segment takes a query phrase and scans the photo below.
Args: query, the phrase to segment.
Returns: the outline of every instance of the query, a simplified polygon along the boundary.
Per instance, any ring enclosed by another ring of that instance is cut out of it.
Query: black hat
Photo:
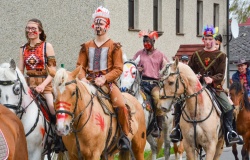
[[[183,55],[181,58],[181,60],[185,60],[188,61],[189,59],[190,58],[186,55]]]

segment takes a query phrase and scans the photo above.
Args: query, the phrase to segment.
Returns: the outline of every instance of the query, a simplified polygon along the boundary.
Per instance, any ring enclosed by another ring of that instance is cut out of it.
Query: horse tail
[[[122,160],[129,160],[130,158],[130,154],[129,150],[127,151],[121,150],[119,153],[119,159]]]

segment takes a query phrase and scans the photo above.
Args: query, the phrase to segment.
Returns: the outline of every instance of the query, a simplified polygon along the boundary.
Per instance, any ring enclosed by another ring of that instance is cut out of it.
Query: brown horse
[[[193,160],[197,159],[195,152],[195,150],[203,148],[206,153],[206,159],[213,159],[217,160],[220,156],[222,151],[224,142],[223,135],[221,131],[221,125],[220,118],[216,111],[214,107],[211,99],[204,87],[200,83],[195,74],[189,66],[179,62],[177,58],[174,63],[166,64],[164,68],[162,69],[161,74],[162,77],[161,84],[160,96],[161,98],[158,104],[165,110],[169,110],[169,109],[174,103],[184,101],[185,99],[185,103],[180,121],[180,125],[183,137],[183,143],[185,151],[186,151],[187,159]]]
[[[26,138],[25,136],[24,129],[22,123],[18,117],[6,107],[0,104],[0,143],[1,147],[0,152],[0,159],[16,160],[20,160],[20,159],[24,160],[28,160],[28,155]]]
[[[230,87],[230,96],[235,106],[235,110],[236,126],[237,133],[240,135],[242,135],[244,143],[241,152],[243,160],[244,159],[249,159],[250,145],[250,106],[246,89],[245,88],[240,82],[234,82]],[[233,149],[232,151],[234,155],[236,160],[238,160],[236,143],[233,146],[232,145]]]
[[[55,98],[55,107],[57,119],[56,127],[58,134],[62,135],[63,141],[68,151],[70,159],[74,159],[97,160],[101,158],[104,159],[114,159],[113,155],[118,152],[117,144],[120,134],[115,114],[113,108],[105,97],[105,95],[101,95],[93,85],[82,82],[76,78],[81,66],[72,72],[68,72],[62,68],[55,73],[53,85]],[[140,160],[144,159],[144,149],[146,142],[146,131],[145,120],[142,106],[134,97],[127,93],[123,93],[124,99],[131,113],[131,126],[132,132],[128,136],[132,144],[132,148],[131,153],[136,160]],[[129,159],[129,151],[119,153],[121,159]],[[53,76],[53,73],[49,73]]]

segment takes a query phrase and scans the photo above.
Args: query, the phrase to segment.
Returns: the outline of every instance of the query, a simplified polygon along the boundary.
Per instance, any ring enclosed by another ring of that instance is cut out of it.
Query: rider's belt
[[[158,84],[158,81],[156,80],[142,80],[142,82],[148,82],[150,84]]]
[[[45,76],[45,78],[48,74],[46,70],[44,69],[35,69],[31,70],[27,70],[26,74],[30,77],[41,77]]]

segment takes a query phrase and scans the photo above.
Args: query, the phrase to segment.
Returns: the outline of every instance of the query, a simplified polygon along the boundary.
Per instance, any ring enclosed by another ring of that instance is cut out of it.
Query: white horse
[[[20,71],[16,65],[14,59],[9,63],[4,63],[0,65],[0,103],[6,106],[16,113],[21,120],[23,124],[26,136],[27,143],[28,149],[29,160],[37,160],[41,159],[41,157],[43,150],[44,144],[43,140],[46,135],[45,130],[45,120],[37,105],[31,96],[31,93],[23,75]]]
[[[144,108],[145,120],[147,127],[148,127],[153,117],[153,114],[149,114],[151,113],[146,109],[146,105],[144,101],[143,94],[140,87],[141,79],[139,71],[137,69],[137,64],[138,64],[140,60],[140,56],[138,56],[136,60],[128,60],[125,54],[123,56],[124,67],[123,65],[123,72],[120,77],[118,83],[119,87],[121,90],[129,93],[136,97],[137,100],[141,103]],[[161,136],[159,139],[157,138],[152,137],[150,134],[147,136],[147,140],[150,145],[152,152],[151,158],[155,160],[157,156],[157,154],[161,148],[164,140],[164,151],[165,159],[169,159],[170,155],[170,137],[169,139],[170,132],[172,128],[173,118],[172,112],[168,112],[165,116],[164,118],[163,127],[163,131]],[[177,152],[178,148],[175,148],[175,154]],[[180,160],[182,158],[181,154],[180,156]]]

